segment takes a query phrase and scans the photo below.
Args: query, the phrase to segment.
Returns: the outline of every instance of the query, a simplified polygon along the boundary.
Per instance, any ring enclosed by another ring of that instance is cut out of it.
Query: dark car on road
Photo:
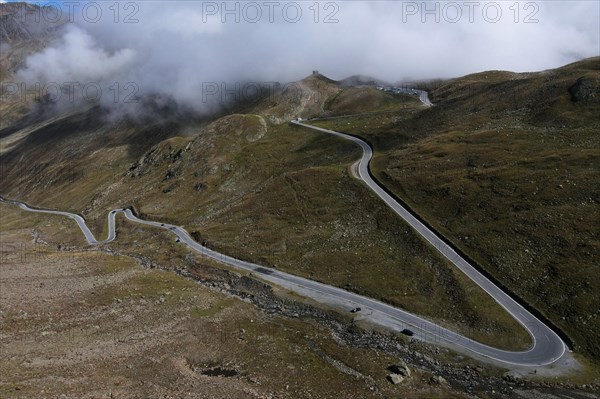
[[[411,330],[408,329],[404,329],[400,332],[403,334],[409,336],[413,336],[414,334],[415,333]]]
[[[362,310],[361,309],[360,307],[359,307],[357,307],[350,310],[351,313],[356,313]]]

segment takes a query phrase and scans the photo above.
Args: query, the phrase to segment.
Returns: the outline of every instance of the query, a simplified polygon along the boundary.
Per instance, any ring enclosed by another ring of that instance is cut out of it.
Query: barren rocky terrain
[[[556,393],[569,398],[591,398],[597,386],[584,385],[579,378],[537,382],[508,374],[503,370],[481,365],[457,355],[376,330],[347,315],[337,314],[269,287],[251,277],[229,272],[183,251],[162,233],[143,228],[125,225],[119,229],[119,242],[100,248],[84,246],[73,223],[58,217],[36,217],[2,205],[2,266],[0,270],[1,363],[0,396],[10,398],[149,398],[168,397],[279,398],[430,397],[495,397],[554,398]],[[147,256],[139,257],[140,246],[145,246]]]

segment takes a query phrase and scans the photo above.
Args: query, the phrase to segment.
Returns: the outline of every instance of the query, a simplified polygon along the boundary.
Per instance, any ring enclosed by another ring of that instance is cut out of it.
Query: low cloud
[[[27,81],[31,81],[37,79],[43,82],[55,81],[60,82],[80,82],[103,81],[124,72],[128,68],[134,67],[135,55],[135,49],[126,48],[111,52],[106,51],[99,42],[81,27],[74,25],[69,25],[59,43],[27,58],[25,68],[19,71],[19,77]]]
[[[203,99],[202,90],[207,82],[269,82],[301,79],[315,69],[334,79],[341,79],[354,74],[365,74],[390,81],[458,76],[483,70],[498,69],[518,71],[533,71],[556,67],[582,58],[600,55],[599,3],[590,1],[515,2],[396,2],[386,1],[318,2],[237,2],[161,1],[155,2],[120,2],[116,11],[113,3],[80,3],[69,13],[75,22],[65,29],[61,39],[45,50],[30,57],[18,76],[26,82],[99,82],[107,93],[116,86],[127,95],[126,84],[135,84],[135,96],[152,94],[167,97],[201,112],[211,107]],[[116,104],[122,108],[123,96],[102,95],[105,105]],[[101,18],[96,11],[97,4],[102,7]]]

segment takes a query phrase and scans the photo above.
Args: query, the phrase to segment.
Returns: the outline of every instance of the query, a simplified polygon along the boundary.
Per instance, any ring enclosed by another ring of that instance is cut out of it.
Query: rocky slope
[[[43,7],[23,2],[0,3],[0,116],[0,128],[11,126],[26,114],[29,106],[38,99],[35,87],[28,87],[30,94],[21,86],[17,86],[18,82],[15,78],[14,74],[24,63],[27,56],[43,49],[54,39],[58,36],[59,31],[68,21],[68,16],[61,14],[56,14],[56,10],[51,7]]]

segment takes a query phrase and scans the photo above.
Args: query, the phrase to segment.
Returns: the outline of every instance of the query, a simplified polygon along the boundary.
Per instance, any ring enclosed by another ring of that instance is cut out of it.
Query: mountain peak
[[[306,82],[315,81],[322,81],[326,83],[331,83],[335,84],[338,83],[334,80],[329,78],[322,74],[317,70],[313,70],[312,73],[302,80],[302,81]]]

